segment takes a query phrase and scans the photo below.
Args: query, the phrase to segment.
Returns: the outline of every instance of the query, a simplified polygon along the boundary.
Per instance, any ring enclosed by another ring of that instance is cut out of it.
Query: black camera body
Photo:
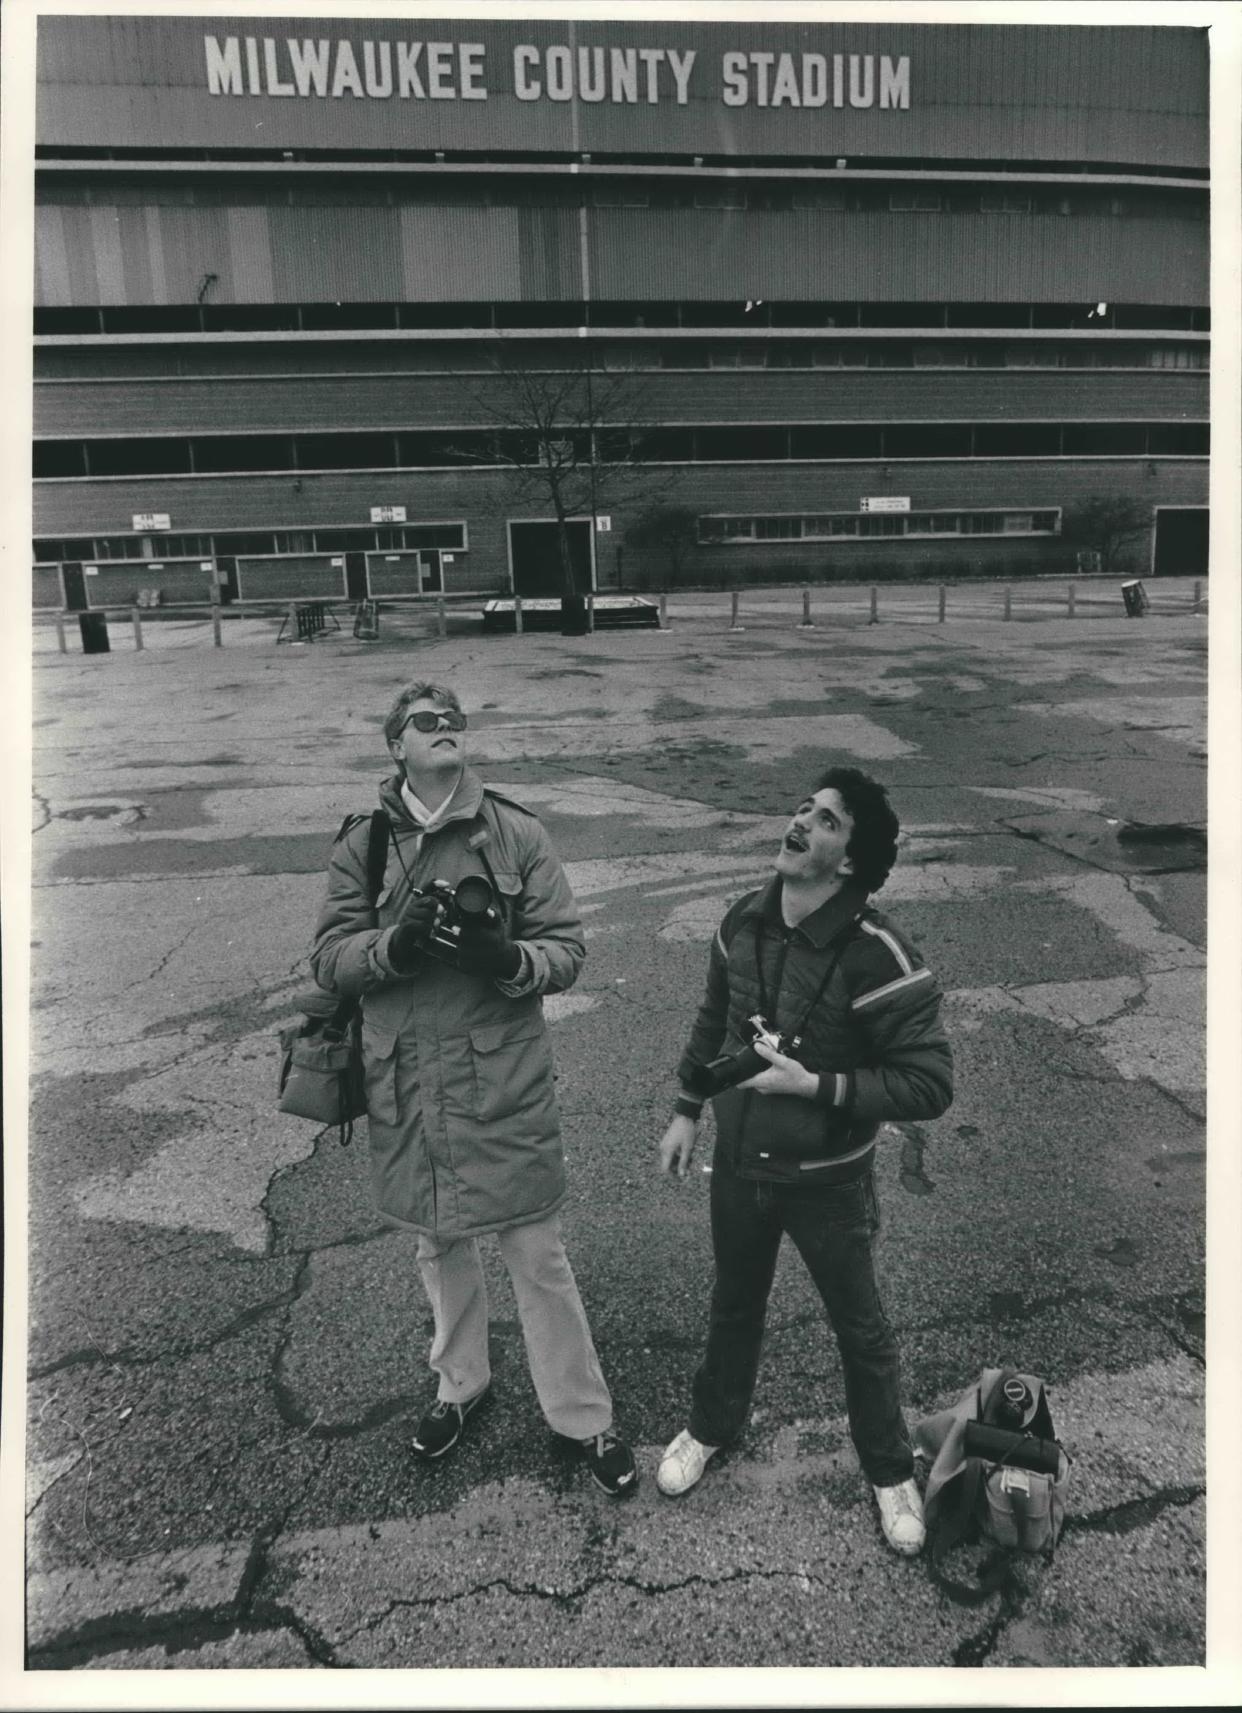
[[[696,1069],[693,1076],[691,1091],[697,1097],[710,1098],[749,1079],[769,1067],[769,1062],[756,1051],[754,1043],[760,1041],[773,1050],[788,1055],[797,1047],[797,1040],[788,1041],[759,1014],[754,1014],[746,1020],[745,1028],[750,1032],[750,1041],[735,1053],[723,1055]]]
[[[502,919],[495,905],[495,895],[488,879],[481,875],[468,875],[455,886],[442,879],[433,879],[426,888],[416,891],[415,896],[432,896],[440,907],[425,946],[427,952],[456,967],[463,930],[468,934],[472,929],[492,927]]]

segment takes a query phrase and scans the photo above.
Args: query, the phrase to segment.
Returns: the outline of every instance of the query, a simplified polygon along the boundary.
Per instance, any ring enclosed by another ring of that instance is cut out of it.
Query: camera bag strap
[[[386,812],[381,808],[372,812],[369,825],[366,864],[366,888],[368,900],[374,913],[376,902],[382,888],[387,861],[390,833],[390,824]],[[325,1026],[324,1033],[343,1038],[352,1023],[360,1002],[355,997],[343,1000]]]

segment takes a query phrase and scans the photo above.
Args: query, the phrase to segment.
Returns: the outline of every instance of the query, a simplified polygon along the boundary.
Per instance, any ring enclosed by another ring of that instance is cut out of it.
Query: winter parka
[[[525,808],[487,789],[468,768],[463,773],[445,820],[424,834],[404,808],[399,777],[384,781],[379,798],[392,828],[384,883],[373,914],[365,883],[370,817],[358,816],[343,828],[330,859],[327,897],[318,922],[310,960],[319,984],[343,997],[360,997],[372,1176],[378,1210],[393,1223],[451,1239],[531,1222],[555,1212],[567,1193],[550,1047],[541,996],[571,988],[585,958],[585,942],[569,883],[540,821]],[[523,968],[512,982],[464,973],[429,955],[420,957],[414,975],[399,975],[388,960],[388,944],[412,890],[439,878],[456,885],[466,874],[487,876],[490,865],[510,934],[524,950]]]
[[[867,1174],[873,1163],[874,1139],[882,1120],[931,1120],[946,1111],[952,1100],[952,1057],[939,1015],[940,991],[915,946],[867,902],[863,889],[848,885],[794,927],[786,927],[780,910],[780,876],[730,907],[713,942],[705,995],[678,1071],[687,1090],[694,1070],[721,1054],[736,1052],[750,1039],[745,1020],[760,1013],[787,1038],[802,1038],[790,1055],[820,1077],[814,1099],[729,1088],[713,1098],[718,1147],[739,1176],[785,1182],[843,1182]],[[678,1110],[696,1105],[687,1093]]]

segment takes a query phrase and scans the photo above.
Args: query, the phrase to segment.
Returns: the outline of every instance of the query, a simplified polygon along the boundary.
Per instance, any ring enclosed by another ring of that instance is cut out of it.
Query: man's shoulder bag
[[[1014,1551],[1052,1555],[1064,1522],[1069,1456],[1056,1438],[1043,1380],[1007,1369],[986,1371],[955,1408],[918,1423],[914,1441],[934,1454],[925,1501],[930,1577],[940,1589],[959,1604],[976,1605],[990,1596],[1006,1580],[1005,1553]],[[977,1568],[975,1585],[964,1583],[947,1574],[944,1561],[954,1548],[975,1541],[991,1544],[992,1550]]]
[[[342,1147],[352,1142],[354,1120],[366,1112],[359,1000],[347,999],[319,1015],[306,1014],[280,1032],[281,1055],[277,1110],[328,1126],[336,1125]],[[371,815],[367,849],[367,892],[373,909],[381,889],[387,860],[390,826],[384,810],[377,810]],[[358,818],[349,816],[342,828],[343,835]],[[325,993],[325,1002],[330,1003],[332,995]]]

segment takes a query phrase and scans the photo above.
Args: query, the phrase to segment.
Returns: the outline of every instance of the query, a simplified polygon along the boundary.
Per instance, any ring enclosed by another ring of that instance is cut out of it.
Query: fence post
[[[939,588],[938,607],[938,622],[943,623],[946,617],[946,586],[941,584]]]
[[[213,637],[213,645],[218,648],[222,646],[222,633],[220,605],[220,592],[217,572],[213,568],[210,591]]]
[[[811,599],[809,587],[803,590],[803,613],[800,628],[813,628],[810,603]]]
[[[55,621],[58,639],[59,652],[68,653],[67,641],[63,614],[58,611],[55,615]]]
[[[514,598],[515,630],[515,634],[522,634],[523,630],[522,600],[520,596],[515,593]]]
[[[877,587],[873,585],[870,592],[870,615],[869,622],[873,624],[878,622],[878,592]]]
[[[131,614],[136,650],[141,651],[144,647],[141,624],[141,617],[139,608],[135,604],[131,609]]]
[[[1011,619],[1011,589],[1007,586],[1004,593],[1004,601],[1003,616],[1005,620]]]
[[[1193,608],[1198,609],[1201,599],[1201,582],[1196,579],[1193,589]]]
[[[595,595],[593,591],[588,591],[586,596],[587,616],[587,634],[593,634],[595,630]]]
[[[437,597],[437,622],[438,634],[442,639],[447,635],[446,618],[446,606],[443,597]]]
[[[659,598],[659,626],[660,630],[668,630],[667,605],[667,593],[662,593]]]
[[[1076,592],[1073,584],[1067,585],[1067,616],[1071,618],[1075,617],[1075,600]]]
[[[739,622],[740,591],[734,590],[731,597],[731,620],[729,628],[733,631],[739,631],[743,628]]]

